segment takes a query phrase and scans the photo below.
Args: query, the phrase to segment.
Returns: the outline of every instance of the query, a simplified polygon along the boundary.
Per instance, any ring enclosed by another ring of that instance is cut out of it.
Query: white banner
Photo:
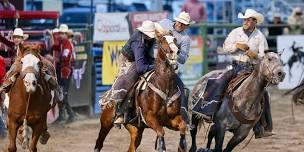
[[[128,40],[130,36],[129,33],[129,28],[127,18],[128,13],[96,13],[95,15],[94,28],[94,33],[93,38],[94,42],[99,41],[111,41],[124,40]]]
[[[298,85],[300,83],[304,76],[304,47],[304,35],[291,35],[289,36],[278,36],[277,41],[277,47],[279,52],[283,52],[281,56],[281,58],[284,64],[284,70],[286,74],[284,81],[280,83],[278,87],[281,89],[291,89]]]

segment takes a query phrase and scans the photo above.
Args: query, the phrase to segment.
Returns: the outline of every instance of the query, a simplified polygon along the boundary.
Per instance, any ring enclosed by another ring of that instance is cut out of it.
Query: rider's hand
[[[257,59],[258,55],[257,53],[250,50],[248,50],[248,52],[247,50],[245,54],[250,58],[253,59]]]
[[[249,50],[249,46],[247,44],[241,43],[236,43],[236,48],[241,49],[239,50],[245,51]]]

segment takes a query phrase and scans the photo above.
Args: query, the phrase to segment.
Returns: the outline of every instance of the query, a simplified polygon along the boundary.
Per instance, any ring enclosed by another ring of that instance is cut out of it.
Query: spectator
[[[206,14],[204,6],[197,0],[186,0],[186,1],[183,6],[181,10],[181,12],[184,11],[188,13],[189,13],[191,20],[195,21],[197,23],[201,23],[204,19],[205,21]],[[199,31],[199,27],[192,27],[190,28],[189,29],[191,34],[193,35],[197,35]]]
[[[297,8],[294,8],[292,13],[291,16],[288,17],[288,24],[290,27],[289,34],[303,34],[304,32],[304,18],[302,14],[302,11],[300,7],[295,7]]]
[[[0,0],[0,11],[6,10],[15,11],[15,6],[8,1],[10,0]]]
[[[4,83],[3,82],[3,81],[6,71],[5,66],[6,68],[4,59],[1,55],[0,57],[0,84]],[[2,116],[1,112],[0,114],[0,139],[6,137],[6,129]],[[3,114],[2,106],[3,102],[4,99],[2,95],[0,95],[0,108]]]
[[[59,106],[59,116],[56,122],[60,124],[67,123],[69,123],[75,121],[76,116],[73,110],[68,101],[68,94],[71,78],[72,70],[73,72],[72,62],[75,61],[73,53],[73,46],[68,36],[69,30],[67,25],[65,24],[61,24],[59,30],[60,37],[59,46],[59,56],[58,56],[54,58],[58,58],[59,62],[56,63],[56,70],[59,83],[59,84],[63,89],[64,96],[63,97],[63,101]],[[68,117],[66,121],[65,120],[65,110],[67,111]]]
[[[269,27],[268,30],[268,35],[270,36],[274,36],[283,35],[284,31],[284,28],[282,27],[276,26],[276,25],[283,24],[285,24],[281,21],[281,17],[279,13],[276,13],[275,15],[274,13],[273,20],[274,21],[270,22],[269,23],[274,25],[274,27]],[[268,41],[269,47],[276,47],[276,39],[272,39]]]

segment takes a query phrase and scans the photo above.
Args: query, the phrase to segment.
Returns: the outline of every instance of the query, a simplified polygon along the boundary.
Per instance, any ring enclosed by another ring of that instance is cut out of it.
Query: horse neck
[[[234,99],[240,100],[238,101],[241,102],[237,104],[240,106],[245,105],[244,110],[247,108],[251,109],[253,105],[259,105],[256,103],[260,102],[263,96],[264,88],[266,87],[267,83],[266,79],[265,78],[261,73],[260,70],[260,66],[257,66],[257,67],[250,75],[241,85],[233,94]]]
[[[175,74],[175,72],[174,71],[166,61],[167,60],[163,60],[166,58],[164,54],[158,53],[157,56],[155,70],[155,82],[160,85],[167,89],[171,86],[173,86],[172,84],[174,79],[173,78]],[[162,50],[158,50],[159,53]]]

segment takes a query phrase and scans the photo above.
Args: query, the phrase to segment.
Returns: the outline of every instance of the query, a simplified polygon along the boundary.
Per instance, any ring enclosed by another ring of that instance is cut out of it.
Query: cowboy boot
[[[4,81],[0,88],[0,93],[5,92],[6,94],[9,90],[11,86],[16,80],[16,78],[14,74],[13,76],[12,76]]]
[[[68,118],[66,122],[67,123],[71,123],[71,122],[75,121],[76,118],[76,114],[74,112],[72,108],[68,102],[68,97],[67,96],[69,95],[66,95],[65,101],[64,102],[66,110],[67,110]]]
[[[114,123],[116,126],[120,128],[120,125],[124,123],[124,113],[123,106],[123,102],[117,102],[116,105],[116,110],[115,114],[116,112],[116,117]]]

